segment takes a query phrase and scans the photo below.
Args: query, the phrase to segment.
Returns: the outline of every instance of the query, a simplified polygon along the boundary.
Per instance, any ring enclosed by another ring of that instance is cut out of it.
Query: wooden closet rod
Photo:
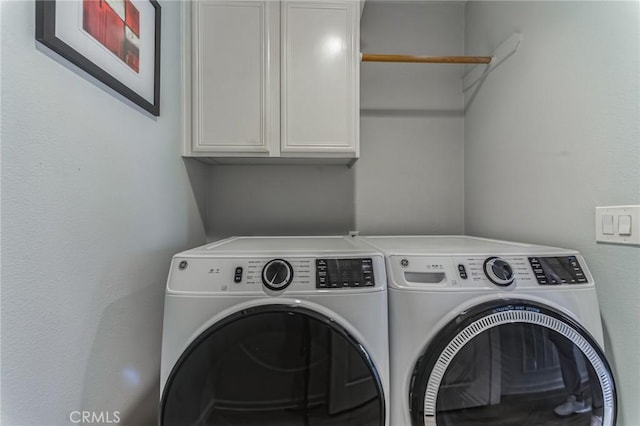
[[[415,63],[435,63],[458,64],[488,64],[492,62],[493,57],[489,56],[424,56],[402,55],[372,54],[361,54],[361,62],[392,62]]]

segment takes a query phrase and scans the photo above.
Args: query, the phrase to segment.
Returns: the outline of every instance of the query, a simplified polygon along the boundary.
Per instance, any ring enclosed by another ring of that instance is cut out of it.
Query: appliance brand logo
[[[119,411],[72,411],[69,415],[69,420],[74,424],[118,424],[121,420]]]

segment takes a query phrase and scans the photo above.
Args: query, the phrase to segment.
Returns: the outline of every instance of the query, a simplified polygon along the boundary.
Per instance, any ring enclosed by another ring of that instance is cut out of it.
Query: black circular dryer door
[[[522,300],[502,300],[485,303],[461,314],[439,332],[416,363],[413,374],[409,398],[413,426],[437,426],[496,425],[507,426],[544,425],[613,426],[616,418],[616,394],[612,373],[602,351],[589,333],[567,316],[547,306]]]
[[[264,305],[236,313],[215,324],[199,336],[185,351],[171,372],[166,384],[161,403],[160,424],[168,426],[181,425],[254,425],[267,426],[346,425],[379,426],[384,424],[385,413],[383,392],[378,374],[364,348],[342,327],[318,312],[298,306],[280,305]]]

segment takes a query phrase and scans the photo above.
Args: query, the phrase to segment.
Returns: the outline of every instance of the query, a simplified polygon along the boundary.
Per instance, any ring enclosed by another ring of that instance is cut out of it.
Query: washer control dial
[[[498,257],[490,257],[485,260],[483,267],[485,275],[493,283],[499,286],[507,286],[514,282],[514,273],[512,267],[504,260]]]
[[[293,280],[293,268],[288,262],[282,259],[274,259],[267,262],[262,271],[262,281],[265,287],[271,290],[277,291],[285,289]]]

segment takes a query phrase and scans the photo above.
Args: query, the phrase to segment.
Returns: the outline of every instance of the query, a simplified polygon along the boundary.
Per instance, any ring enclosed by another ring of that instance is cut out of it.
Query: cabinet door
[[[358,156],[359,98],[359,60],[358,53],[359,27],[359,11],[357,2],[349,1],[322,2],[283,2],[281,8],[282,46],[282,76],[281,107],[282,119],[281,149],[284,156]]]
[[[273,34],[278,34],[278,6],[269,1],[230,1],[204,0],[193,3],[192,28],[192,76],[193,152],[211,155],[232,156],[262,156],[275,155],[271,152],[275,141],[277,156],[279,135],[279,46],[271,42]]]

